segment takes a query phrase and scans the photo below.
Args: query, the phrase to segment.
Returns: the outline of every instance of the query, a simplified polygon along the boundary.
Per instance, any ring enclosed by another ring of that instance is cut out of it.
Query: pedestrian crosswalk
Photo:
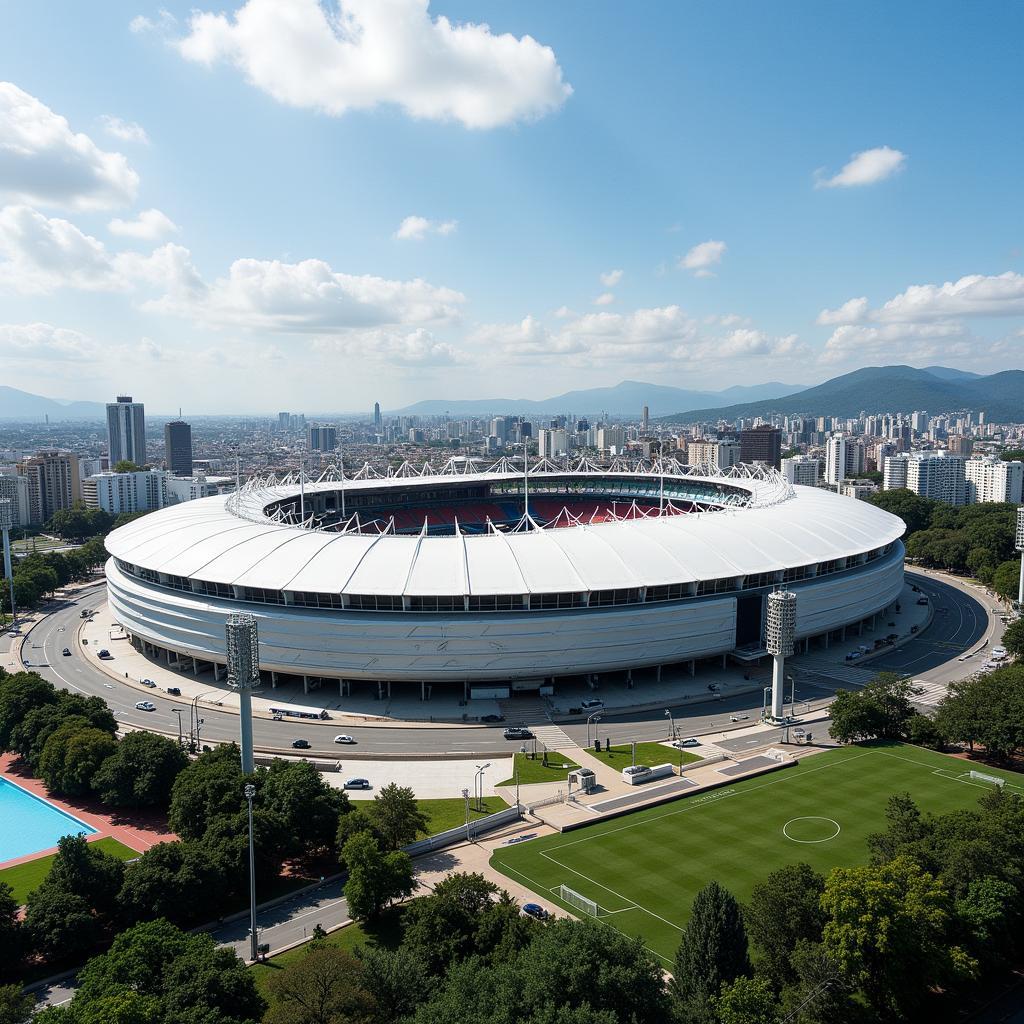
[[[912,699],[914,703],[920,706],[932,708],[936,707],[947,694],[948,688],[947,683],[935,682],[930,683],[919,681],[915,681],[916,688],[922,691]]]

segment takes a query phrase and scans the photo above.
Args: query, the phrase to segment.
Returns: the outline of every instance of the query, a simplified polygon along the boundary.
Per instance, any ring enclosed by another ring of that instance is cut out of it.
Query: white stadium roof
[[[300,487],[294,482],[243,489],[240,494],[194,500],[151,513],[110,533],[105,544],[115,558],[155,572],[213,583],[271,590],[341,594],[422,596],[557,593],[643,587],[751,575],[833,560],[876,549],[900,538],[905,529],[902,520],[869,503],[815,488],[798,487],[779,490],[778,477],[743,479],[710,475],[691,478],[696,482],[737,486],[751,493],[750,505],[713,511],[620,520],[558,528],[445,536],[420,536],[315,530],[267,518],[262,507],[297,496]],[[360,490],[516,479],[512,472],[475,474],[468,478],[447,476],[346,480],[346,495]],[[337,480],[304,485],[307,495],[340,489]],[[579,476],[616,477],[609,471],[593,471]]]

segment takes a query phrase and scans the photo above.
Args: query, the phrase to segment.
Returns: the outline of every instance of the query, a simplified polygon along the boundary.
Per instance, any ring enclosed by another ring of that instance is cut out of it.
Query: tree
[[[988,756],[999,761],[1011,760],[1024,745],[1024,665],[1012,664],[992,672],[952,683],[937,710],[936,723],[939,730],[953,742],[967,742],[973,751],[976,742],[984,747]]]
[[[338,859],[342,869],[346,867],[342,852],[348,840],[359,833],[368,833],[374,836],[378,841],[383,842],[383,838],[377,830],[375,822],[363,805],[349,802],[342,811],[338,823],[335,840],[335,845],[339,852]]]
[[[25,951],[25,935],[19,919],[19,902],[14,898],[11,886],[5,882],[0,881],[0,980],[10,976],[16,976],[18,965]]]
[[[992,589],[1001,597],[1007,600],[1016,600],[1019,588],[1020,559],[1009,559],[998,564],[993,573],[991,584]]]
[[[162,917],[172,921],[183,921],[193,919],[196,894],[202,892],[203,886],[197,886],[195,877],[186,878],[184,870],[187,858],[187,846],[178,841],[157,843],[144,852],[134,863],[127,865],[118,898],[118,903],[124,915],[131,921]]]
[[[849,982],[821,943],[801,941],[790,956],[790,970],[797,980],[783,989],[779,1016],[791,1024],[867,1024],[863,1008],[854,1004],[850,997],[852,992]]]
[[[898,1016],[914,1009],[931,986],[946,985],[972,974],[975,964],[962,949],[950,942],[951,900],[941,881],[925,871],[911,859],[902,856],[879,866],[834,869],[828,877],[821,903],[829,918],[823,933],[823,946],[844,974],[862,988],[870,1004],[881,1014]]]
[[[832,720],[829,731],[831,737],[843,743],[875,738],[899,739],[905,736],[909,719],[916,713],[911,701],[918,691],[910,680],[891,673],[881,673],[858,692],[840,691],[830,708]]]
[[[741,975],[733,982],[723,985],[721,995],[714,1000],[714,1013],[719,1024],[776,1024],[779,1018],[777,1002],[769,980],[764,977],[750,978]]]
[[[826,918],[820,906],[820,898],[825,886],[825,878],[804,862],[779,869],[769,874],[764,882],[755,885],[748,904],[742,908],[748,938],[759,950],[768,975],[780,983],[793,978],[789,963],[790,955],[800,941],[820,941]]]
[[[33,772],[38,774],[40,762],[45,744],[51,735],[66,722],[75,719],[83,725],[95,727],[113,737],[118,725],[105,701],[98,697],[88,697],[65,691],[55,691],[56,701],[29,709],[18,725],[12,730],[11,748],[19,753]]]
[[[75,717],[66,721],[46,740],[39,763],[39,772],[48,789],[54,793],[80,796],[91,791],[93,777],[105,760],[115,754],[118,742],[107,733],[89,725],[82,719]]]
[[[234,744],[226,744],[203,753],[176,776],[172,789],[168,824],[181,838],[196,840],[204,836],[212,820],[220,816],[240,814],[245,805],[243,788],[246,780],[241,768],[239,748]]]
[[[419,836],[426,833],[428,823],[426,815],[420,810],[412,789],[392,783],[382,788],[375,797],[368,811],[369,815],[387,848],[396,850],[413,841]]]
[[[409,897],[415,886],[412,863],[408,855],[400,851],[383,852],[378,841],[369,833],[359,833],[348,840],[342,853],[350,874],[343,890],[351,915],[358,920],[372,919],[395,900]]]
[[[309,950],[299,959],[291,963],[280,973],[272,977],[268,985],[271,1007],[263,1019],[264,1024],[355,1024],[373,1019],[374,1002],[362,983],[363,964],[348,951],[323,946]]]
[[[117,745],[116,751],[104,761],[92,780],[93,788],[104,803],[116,806],[143,807],[166,807],[169,803],[172,786],[179,773],[189,764],[188,759],[175,740],[144,731],[128,732]]]
[[[936,500],[921,497],[907,489],[894,489],[877,493],[867,498],[871,503],[903,519],[907,527],[905,538],[927,527],[930,523],[932,514],[939,504]]]
[[[751,974],[747,937],[740,908],[734,897],[716,881],[712,881],[697,893],[676,954],[673,987],[684,1014],[699,1019],[708,1015],[712,1000],[719,995],[723,983],[730,983],[739,977]]]
[[[25,926],[30,937],[32,947],[46,959],[73,959],[92,948],[98,941],[100,934],[100,924],[86,901],[78,894],[44,883],[28,895],[25,917]]]
[[[12,750],[12,736],[15,729],[31,710],[57,701],[57,692],[52,684],[42,679],[38,674],[30,672],[20,672],[0,678],[0,750],[8,751]]]
[[[1008,625],[1003,634],[1002,644],[1013,658],[1020,660],[1024,655],[1024,617]]]
[[[43,884],[80,896],[87,901],[88,905],[102,915],[112,916],[116,908],[117,896],[123,882],[125,867],[123,861],[86,841],[83,834],[62,837],[58,843],[58,849]]]
[[[930,748],[939,751],[945,750],[946,741],[934,718],[927,715],[915,712],[907,722],[907,735],[910,742],[916,745]]]
[[[131,460],[125,459],[121,459],[113,466],[113,472],[118,473],[140,472],[140,467]]]
[[[36,996],[23,992],[21,984],[0,985],[0,1024],[27,1024],[32,1015],[36,1000]]]
[[[375,1004],[377,1019],[382,1023],[401,1020],[415,1013],[417,1006],[431,998],[439,976],[431,972],[419,956],[403,946],[396,951],[377,946],[359,946],[354,953],[362,963],[362,983]]]
[[[266,813],[277,816],[281,830],[284,856],[312,855],[333,850],[339,816],[349,803],[347,794],[329,785],[319,771],[308,761],[287,761],[276,758],[266,771],[260,771],[258,798],[260,806]]]

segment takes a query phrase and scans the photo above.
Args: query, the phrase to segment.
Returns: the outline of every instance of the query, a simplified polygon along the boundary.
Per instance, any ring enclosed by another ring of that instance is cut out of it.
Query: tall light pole
[[[794,655],[794,646],[797,596],[793,592],[780,590],[769,594],[766,621],[766,645],[768,652],[773,656],[772,699],[771,720],[776,723],[784,723],[784,668],[785,658]]]
[[[242,771],[250,775],[254,770],[251,692],[259,686],[258,630],[255,617],[248,613],[231,613],[226,624],[226,638],[229,685],[237,691],[239,696],[239,713]]]
[[[11,616],[10,629],[13,633],[16,629],[16,615],[15,598],[10,541],[10,531],[14,524],[14,515],[13,502],[10,498],[0,499],[0,531],[2,531],[4,572],[8,582]]]
[[[1016,532],[1015,545],[1017,551],[1022,553],[1018,593],[1018,606],[1024,605],[1024,505],[1017,508]]]
[[[588,749],[591,744],[591,721],[595,722],[595,724],[601,720],[601,711],[599,710],[591,714],[587,719],[587,726],[588,732],[587,743]]]
[[[482,791],[483,785],[482,780],[482,776],[485,770],[491,766],[489,762],[481,766],[476,766],[476,773],[474,783],[474,794],[477,795],[477,788],[479,785],[479,793],[476,797],[477,807],[477,812],[482,812],[483,808],[482,803]]]
[[[251,956],[252,961],[257,962],[259,955],[256,916],[255,859],[254,851],[253,802],[256,790],[252,782],[244,785],[244,794],[247,801],[248,817],[249,867],[250,910]]]
[[[171,710],[177,716],[178,730],[178,739],[179,747],[183,746],[183,740],[182,721],[181,717],[182,713],[181,709],[175,708]]]
[[[672,713],[670,709],[665,709],[664,715],[669,718],[670,726],[670,741],[675,741],[675,733],[674,720]]]

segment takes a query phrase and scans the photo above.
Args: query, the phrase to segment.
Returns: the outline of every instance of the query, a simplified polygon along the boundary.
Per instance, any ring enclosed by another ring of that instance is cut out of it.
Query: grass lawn
[[[531,759],[529,755],[516,752],[512,776],[498,785],[506,786],[515,785],[515,773],[518,768],[520,785],[524,785],[545,782],[565,782],[568,772],[579,767],[573,760],[557,752],[548,752],[548,764],[544,766],[542,753],[538,753],[535,759]]]
[[[678,766],[682,754],[682,763],[687,764],[701,759],[700,755],[696,754],[689,750],[681,750],[665,746],[655,742],[636,742],[636,764],[651,766],[668,763]],[[604,749],[599,753],[592,750],[587,751],[593,756],[616,768],[628,767],[633,763],[631,742],[613,743],[611,751]]]
[[[428,835],[434,835],[452,828],[465,824],[465,800],[461,797],[454,798],[422,799],[416,802],[428,819]],[[471,820],[502,810],[509,806],[504,800],[496,796],[483,798],[484,812],[477,812],[475,802],[471,800]]]
[[[361,945],[379,946],[388,949],[396,949],[401,941],[404,906],[397,906],[385,911],[376,923],[352,924],[331,933],[324,939],[328,945],[350,951]],[[254,965],[250,968],[254,973],[256,983],[264,997],[269,999],[267,986],[271,978],[285,967],[299,959],[305,954],[307,946],[303,945],[273,957],[263,964]]]
[[[883,828],[886,802],[893,793],[907,791],[924,811],[941,812],[973,806],[989,784],[969,779],[971,763],[905,744],[880,744],[827,751],[773,773],[571,832],[547,836],[493,853],[491,865],[534,890],[545,902],[562,903],[555,895],[563,883],[602,907],[599,919],[625,933],[639,936],[669,966],[696,892],[714,878],[744,902],[755,884],[779,867],[803,861],[819,871],[867,863],[866,836]],[[983,771],[1006,778],[1008,788],[1024,795],[1024,775],[987,768]]]
[[[14,898],[20,903],[24,903],[29,893],[38,887],[48,873],[55,855],[50,855],[0,870],[0,880],[12,886]],[[138,853],[111,837],[106,837],[89,844],[124,861],[138,857]]]

